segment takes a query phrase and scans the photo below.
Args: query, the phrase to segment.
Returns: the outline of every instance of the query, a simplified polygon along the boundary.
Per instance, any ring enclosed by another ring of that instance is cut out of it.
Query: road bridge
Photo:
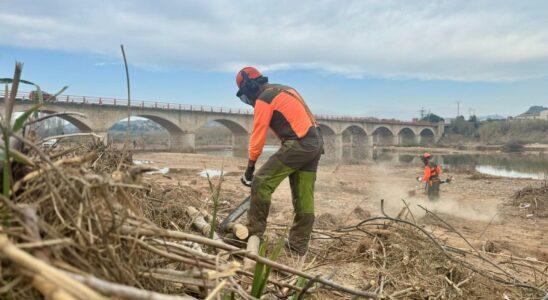
[[[362,117],[356,117],[325,115],[315,115],[320,126],[326,145],[326,152],[333,153],[337,158],[345,156],[358,157],[368,149],[373,146],[406,145],[425,145],[437,142],[443,134],[444,128],[443,124],[417,121],[410,122]],[[131,100],[131,115],[149,119],[159,124],[169,132],[169,147],[170,151],[191,152],[195,151],[195,131],[207,123],[215,121],[227,127],[232,132],[232,143],[235,150],[246,149],[253,122],[253,111],[244,109],[191,105],[151,101],[137,101]],[[62,116],[62,118],[71,123],[82,132],[94,132],[106,138],[108,129],[116,123],[128,116],[127,100],[110,98],[62,95],[42,106],[41,113],[48,113],[77,112],[86,117],[74,116]],[[15,104],[14,111],[24,111],[29,109],[38,102],[31,100],[29,93],[20,93]],[[3,112],[4,100],[0,97],[0,105]]]

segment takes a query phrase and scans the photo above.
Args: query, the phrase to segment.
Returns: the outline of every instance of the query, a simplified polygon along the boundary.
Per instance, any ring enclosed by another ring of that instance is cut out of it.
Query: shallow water
[[[513,178],[534,179],[543,180],[548,178],[546,172],[532,173],[534,172],[523,172],[511,170],[507,170],[505,167],[497,166],[477,165],[479,166],[475,166],[475,170],[481,173],[489,175],[505,177]]]
[[[458,154],[434,155],[434,159],[438,164],[444,168],[453,169],[461,169],[474,170],[481,173],[489,175],[513,178],[524,178],[544,180],[548,179],[548,155],[492,153],[494,154]],[[362,153],[357,157],[348,157],[347,155],[341,160],[334,159],[332,154],[326,154],[322,159],[322,164],[332,164],[349,163],[353,164],[367,162],[372,162],[380,164],[410,165],[423,166],[417,152],[417,154],[405,153],[397,153],[379,150],[373,150]],[[227,156],[246,157],[247,153],[236,153],[229,148],[221,150],[197,151],[201,153],[218,156]],[[275,145],[268,145],[264,147],[262,158],[266,158],[278,150],[279,146]],[[343,155],[354,151],[343,151]]]
[[[434,155],[434,160],[443,168],[451,170],[463,170],[476,171],[484,174],[512,178],[523,178],[544,180],[548,178],[548,156],[541,154],[519,154],[494,153],[490,154],[458,154]],[[377,155],[375,161],[381,163],[391,162],[402,165],[412,165],[423,166],[418,155],[385,152]]]

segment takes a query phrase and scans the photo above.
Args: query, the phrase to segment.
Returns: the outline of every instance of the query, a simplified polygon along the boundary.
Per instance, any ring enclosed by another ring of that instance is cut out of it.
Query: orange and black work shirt
[[[442,172],[439,166],[438,167],[436,163],[430,162],[425,166],[424,171],[424,175],[422,179],[423,182],[430,181],[434,179],[439,179],[439,176]]]
[[[254,122],[249,145],[249,160],[256,161],[262,152],[266,138],[269,126],[273,131],[282,141],[300,139],[304,137],[308,132],[310,128],[316,126],[314,118],[304,101],[297,91],[290,87],[276,84],[266,84],[265,88],[259,95],[254,107]]]

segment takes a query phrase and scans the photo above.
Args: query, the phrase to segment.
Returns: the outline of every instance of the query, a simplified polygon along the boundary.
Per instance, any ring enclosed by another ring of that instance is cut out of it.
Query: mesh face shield
[[[248,96],[242,93],[239,97],[242,102],[249,105],[253,106],[253,101],[247,97]]]

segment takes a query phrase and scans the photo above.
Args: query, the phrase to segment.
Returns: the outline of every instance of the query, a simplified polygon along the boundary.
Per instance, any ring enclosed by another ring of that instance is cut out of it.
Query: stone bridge
[[[337,157],[347,156],[354,157],[366,152],[369,146],[407,145],[425,145],[434,143],[443,135],[444,125],[426,122],[408,122],[370,118],[316,115],[320,127],[326,144],[326,152],[332,153]],[[148,101],[131,101],[131,115],[149,119],[157,123],[167,130],[170,136],[169,147],[171,151],[190,152],[195,151],[195,131],[209,122],[215,121],[227,127],[232,133],[232,141],[234,150],[242,150],[247,148],[249,136],[253,123],[253,111],[241,109],[188,105]],[[85,118],[77,116],[62,116],[62,118],[71,123],[82,132],[94,132],[106,137],[108,129],[116,123],[128,116],[127,100],[121,99],[74,96],[63,95],[52,101],[47,103],[41,108],[41,113],[53,113],[74,112],[82,114]],[[14,111],[25,111],[38,102],[30,100],[28,93],[21,93],[17,98]],[[4,100],[0,98],[1,111],[3,112]]]

